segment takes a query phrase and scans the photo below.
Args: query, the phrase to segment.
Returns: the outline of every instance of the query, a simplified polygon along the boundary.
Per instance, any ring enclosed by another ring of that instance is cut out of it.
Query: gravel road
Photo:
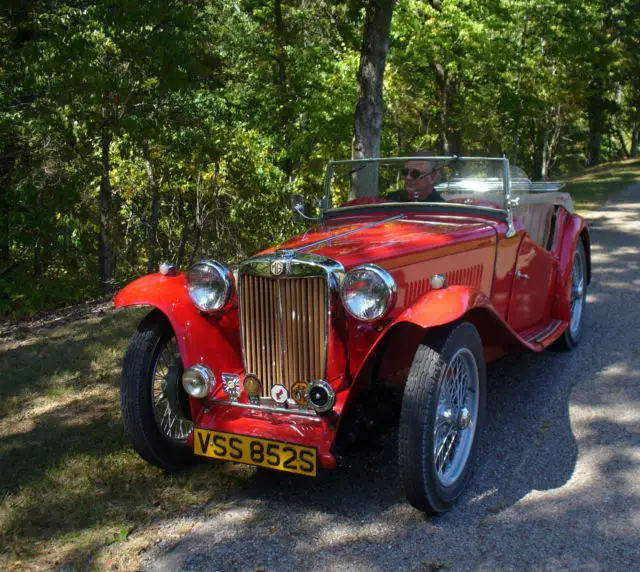
[[[350,454],[348,466],[321,475],[316,481],[277,474],[257,474],[247,487],[230,491],[222,510],[198,521],[197,527],[175,544],[160,544],[144,556],[145,570],[370,570],[623,570],[638,569],[640,558],[640,273],[640,182],[591,217],[593,274],[586,315],[586,336],[572,353],[553,353],[506,358],[489,367],[488,425],[483,434],[477,471],[465,496],[451,512],[441,518],[427,518],[406,504],[397,480],[395,431],[390,432],[374,444]]]

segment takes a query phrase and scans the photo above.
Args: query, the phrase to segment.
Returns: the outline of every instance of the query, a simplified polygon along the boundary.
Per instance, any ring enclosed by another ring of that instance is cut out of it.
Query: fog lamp
[[[317,380],[310,383],[307,392],[307,400],[310,407],[318,412],[325,412],[330,410],[335,404],[335,392],[329,383],[323,380]]]
[[[214,383],[214,375],[210,368],[200,363],[185,370],[182,377],[182,384],[187,394],[197,399],[201,399],[207,396]]]

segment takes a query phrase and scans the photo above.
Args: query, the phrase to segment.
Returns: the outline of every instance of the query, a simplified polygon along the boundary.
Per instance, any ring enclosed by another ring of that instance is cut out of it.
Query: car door
[[[557,267],[557,263],[553,255],[535,243],[527,233],[522,240],[518,252],[514,273],[514,277],[507,318],[507,322],[514,330],[519,331],[545,325],[550,316],[553,301],[552,296]]]

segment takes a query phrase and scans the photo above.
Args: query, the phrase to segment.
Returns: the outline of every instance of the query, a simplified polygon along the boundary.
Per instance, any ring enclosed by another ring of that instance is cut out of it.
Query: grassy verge
[[[604,164],[584,171],[576,175],[560,179],[567,184],[562,190],[571,193],[577,212],[583,212],[595,209],[603,205],[607,199],[623,191],[632,184],[640,181],[640,159],[635,159],[614,163]]]
[[[129,338],[145,311],[108,311],[103,315],[42,332],[35,336],[0,343],[0,566],[4,569],[136,569],[140,553],[156,542],[164,539],[162,524],[169,519],[187,517],[214,500],[229,486],[238,485],[251,475],[249,468],[223,464],[202,464],[180,475],[169,476],[145,463],[131,450],[124,436],[119,411],[118,386],[121,363]]]

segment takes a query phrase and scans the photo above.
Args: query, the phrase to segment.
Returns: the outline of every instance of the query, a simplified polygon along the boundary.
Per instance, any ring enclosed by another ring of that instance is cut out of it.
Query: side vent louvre
[[[464,285],[476,288],[480,288],[482,283],[483,269],[482,263],[465,268],[445,273],[448,285]],[[405,305],[408,306],[412,304],[430,290],[430,276],[409,283],[407,289]]]

